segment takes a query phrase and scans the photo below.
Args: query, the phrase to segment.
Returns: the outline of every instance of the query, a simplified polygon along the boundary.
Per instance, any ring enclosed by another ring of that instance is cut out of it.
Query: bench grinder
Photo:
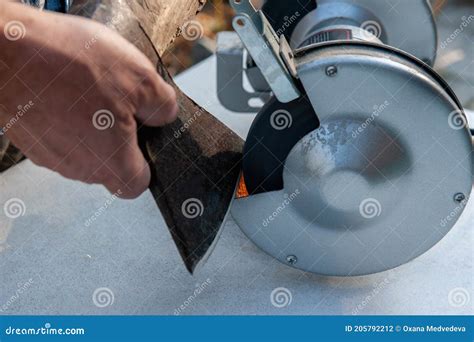
[[[430,4],[424,0],[400,0],[396,2],[369,0],[268,1],[257,11],[248,0],[229,0],[237,13],[233,20],[234,33],[226,32],[219,37],[218,60],[218,79],[219,99],[229,109],[240,112],[256,112],[256,103],[263,100],[264,104],[252,124],[245,144],[241,181],[231,211],[236,222],[253,242],[270,255],[288,265],[319,274],[339,276],[365,275],[391,269],[408,262],[425,252],[442,239],[454,225],[464,209],[473,185],[473,140],[462,105],[446,82],[432,69],[437,51],[437,32]]]

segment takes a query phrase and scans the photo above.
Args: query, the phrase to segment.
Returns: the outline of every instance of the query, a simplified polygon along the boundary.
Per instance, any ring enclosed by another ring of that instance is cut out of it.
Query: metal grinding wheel
[[[410,261],[436,244],[454,226],[455,220],[446,223],[442,220],[452,212],[459,216],[463,208],[456,200],[456,194],[470,195],[472,185],[472,141],[468,129],[455,130],[449,124],[450,113],[461,113],[460,108],[453,94],[443,88],[443,84],[408,57],[387,49],[363,44],[329,44],[303,56],[298,68],[303,84],[319,84],[309,95],[321,122],[320,128],[311,132],[298,142],[283,160],[282,174],[283,186],[281,190],[260,193],[234,201],[232,214],[241,228],[258,246],[282,262],[290,262],[294,266],[314,273],[343,276],[369,274],[389,269]],[[265,163],[252,158],[251,163],[244,162],[244,175],[247,184],[258,183],[276,176],[270,169],[264,173]],[[278,142],[260,148],[247,144],[246,151],[262,160],[276,156],[282,147]],[[268,113],[263,111],[256,120],[268,119]],[[338,70],[335,75],[325,73],[336,65]],[[252,179],[254,174],[258,174],[259,180]]]
[[[325,15],[311,13],[301,20],[293,33],[292,45],[311,44],[289,54],[282,39],[273,59],[266,63],[258,49],[259,43],[254,32],[248,32],[253,13],[238,13],[237,18],[243,21],[234,27],[258,65],[266,65],[261,69],[264,77],[269,70],[293,76],[294,86],[286,93],[284,87],[272,87],[272,77],[266,78],[276,97],[264,106],[253,123],[244,149],[243,176],[249,196],[235,199],[232,209],[234,219],[250,239],[266,252],[280,261],[309,272],[339,276],[363,275],[384,271],[403,264],[427,251],[447,234],[461,214],[472,189],[473,159],[473,142],[461,105],[450,88],[422,59],[433,64],[435,50],[428,41],[428,48],[416,48],[416,44],[399,41],[400,45],[414,52],[418,57],[381,43],[402,35],[393,33],[396,19],[386,17],[387,8],[378,1],[318,1],[318,10],[329,10],[325,20],[313,20]],[[434,32],[426,1],[420,1],[411,8],[417,14],[421,32],[429,36]],[[360,16],[360,11],[338,12],[342,3],[370,8],[372,17]],[[378,35],[361,28],[361,19],[375,21],[384,28]],[[262,30],[263,38],[270,41],[277,38],[267,37],[269,29]],[[287,101],[295,88],[300,95]]]

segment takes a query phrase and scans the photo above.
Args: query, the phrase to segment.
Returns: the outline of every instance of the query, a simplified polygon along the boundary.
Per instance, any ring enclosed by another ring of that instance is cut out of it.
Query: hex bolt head
[[[454,201],[457,203],[462,203],[464,200],[465,202],[466,196],[462,193],[458,193],[454,195]]]
[[[298,259],[297,258],[297,257],[293,255],[290,255],[286,257],[286,260],[288,264],[292,265],[296,264]]]
[[[338,71],[337,67],[335,65],[331,65],[326,68],[326,74],[327,76],[332,77],[336,76]]]

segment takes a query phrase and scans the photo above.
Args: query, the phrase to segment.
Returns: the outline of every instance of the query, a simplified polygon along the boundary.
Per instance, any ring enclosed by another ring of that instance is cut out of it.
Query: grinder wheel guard
[[[146,11],[146,1],[76,0],[68,13],[89,18],[106,24],[138,47],[157,67],[159,73],[175,89],[180,110],[176,122],[161,128],[152,128],[139,125],[138,136],[141,148],[151,167],[152,177],[150,188],[169,229],[187,269],[192,273],[196,267],[210,252],[222,226],[231,203],[240,172],[241,153],[243,142],[236,134],[180,91],[163,65],[158,50],[163,50],[167,47],[155,46],[147,33],[152,31],[154,18]],[[143,15],[138,15],[140,9]]]

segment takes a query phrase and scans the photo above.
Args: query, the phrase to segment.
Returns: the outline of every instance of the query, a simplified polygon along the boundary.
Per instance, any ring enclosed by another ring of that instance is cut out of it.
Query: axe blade
[[[209,255],[220,232],[234,196],[241,169],[243,140],[225,125],[191,100],[177,88],[163,64],[158,62],[158,70],[162,77],[175,88],[180,109],[177,121],[165,127],[159,128],[142,127],[139,131],[140,144],[152,170],[152,179],[150,189],[166,222],[182,258],[189,272],[193,273],[199,263]]]

